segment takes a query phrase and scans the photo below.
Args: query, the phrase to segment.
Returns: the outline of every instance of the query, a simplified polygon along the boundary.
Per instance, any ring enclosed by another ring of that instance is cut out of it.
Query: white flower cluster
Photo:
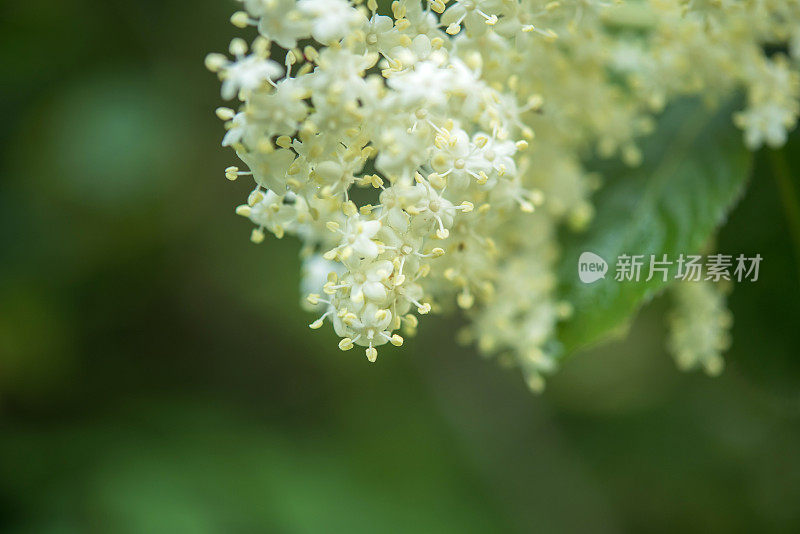
[[[389,14],[379,14],[376,0],[239,0],[244,7],[230,19],[238,28],[257,27],[258,35],[251,44],[234,38],[228,55],[210,54],[205,62],[222,80],[222,97],[239,103],[216,111],[228,130],[222,144],[233,148],[248,170],[228,167],[226,177],[252,176],[257,186],[237,212],[253,221],[252,241],[263,242],[267,230],[279,238],[288,233],[302,239],[308,302],[322,314],[310,327],[331,323],[344,351],[360,345],[374,362],[380,345],[404,343],[399,331],[414,333],[419,315],[456,304],[474,320],[465,336],[486,352],[504,355],[522,369],[531,388],[542,389],[542,376],[556,366],[555,325],[570,312],[555,296],[556,231],[563,222],[580,229],[590,221],[593,209],[587,198],[600,182],[581,165],[582,158],[595,149],[601,156],[619,155],[632,166],[642,159],[635,140],[652,129],[652,117],[669,99],[685,94],[724,95],[743,85],[748,89],[749,107],[736,117],[750,145],[781,144],[797,118],[798,77],[796,65],[782,56],[768,58],[762,51],[765,42],[800,42],[800,0],[714,1],[633,1],[619,7],[600,0],[395,0]],[[280,61],[270,59],[282,49]]]
[[[730,334],[733,318],[725,303],[727,287],[705,281],[677,283],[670,290],[674,307],[668,318],[669,331],[668,346],[674,357],[678,368],[689,371],[701,367],[708,375],[715,376],[721,373],[724,367],[723,353],[728,349],[731,343]]]
[[[245,1],[246,12],[235,14],[234,23],[258,25],[260,33],[249,55],[245,41],[235,40],[230,47],[235,60],[212,54],[207,62],[223,79],[223,98],[238,95],[245,105],[237,112],[224,108],[218,113],[230,123],[223,145],[233,146],[250,171],[227,168],[229,178],[252,173],[257,185],[247,203],[236,210],[256,223],[253,239],[260,242],[266,229],[279,237],[288,232],[300,236],[315,262],[330,262],[321,294],[311,293],[308,300],[325,311],[311,326],[317,329],[328,318],[341,339],[340,349],[363,346],[370,361],[376,360],[378,345],[403,343],[398,331],[404,323],[413,329],[418,322],[413,312],[428,314],[436,298],[458,293],[458,303],[465,308],[472,307],[475,292],[487,292],[497,266],[490,252],[493,232],[514,211],[531,212],[542,199],[541,192],[523,187],[515,158],[532,133],[521,125],[520,114],[540,104],[537,97],[521,106],[515,97],[490,86],[480,77],[481,57],[476,52],[460,57],[449,49],[449,38],[436,15],[417,3],[395,3],[395,19],[357,8],[344,0],[303,0],[295,1]],[[283,66],[269,59],[270,40],[290,49]],[[481,10],[470,9],[468,17],[458,5],[445,16],[470,25]],[[299,40],[313,38],[326,48],[294,48]],[[374,192],[359,195],[371,201],[358,204],[351,197],[358,188]]]

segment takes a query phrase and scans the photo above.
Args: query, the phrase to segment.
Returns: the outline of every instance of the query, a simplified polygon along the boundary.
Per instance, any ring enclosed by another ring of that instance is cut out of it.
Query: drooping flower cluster
[[[474,321],[465,335],[488,353],[504,355],[520,367],[532,389],[543,387],[543,375],[556,367],[555,326],[570,310],[556,299],[557,228],[562,224],[583,228],[593,216],[589,196],[599,182],[580,162],[591,151],[635,165],[642,159],[635,140],[652,129],[652,118],[670,99],[689,93],[719,98],[744,85],[749,105],[735,117],[749,145],[780,145],[797,120],[799,86],[796,62],[800,47],[800,0],[712,1],[649,0],[613,5],[600,0],[396,0],[384,15],[375,0],[239,0],[244,7],[230,19],[239,28],[255,27],[259,35],[250,43],[234,38],[229,55],[209,54],[206,65],[222,80],[222,96],[238,105],[217,110],[227,129],[222,145],[233,147],[246,168],[228,167],[226,177],[252,176],[257,186],[237,212],[253,221],[252,241],[262,242],[267,231],[279,238],[290,233],[302,240],[307,303],[321,314],[310,327],[331,323],[344,351],[360,345],[371,362],[382,344],[402,345],[401,333],[414,333],[420,315],[456,304]],[[793,57],[765,55],[764,44],[789,43]]]
[[[673,354],[678,367],[683,370],[703,369],[707,374],[714,376],[722,372],[725,364],[722,355],[731,343],[729,330],[733,320],[732,315],[725,305],[725,287],[706,281],[678,283],[669,290],[674,302],[674,307],[668,318],[670,333],[667,346]]]

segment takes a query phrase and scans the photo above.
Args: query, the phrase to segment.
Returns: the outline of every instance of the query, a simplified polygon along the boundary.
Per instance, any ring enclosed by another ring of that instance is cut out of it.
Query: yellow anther
[[[208,70],[212,72],[218,72],[225,67],[228,63],[228,59],[224,55],[217,53],[211,53],[206,56],[205,61],[205,65]]]
[[[319,58],[319,54],[317,50],[311,46],[306,46],[303,50],[304,55],[308,61],[316,62]]]
[[[236,207],[235,213],[238,215],[245,217],[250,217],[252,211],[250,206],[246,205],[241,205]]]
[[[275,148],[270,139],[265,139],[258,140],[256,149],[263,154],[270,154],[274,152]]]
[[[244,39],[238,38],[234,38],[231,42],[229,48],[230,53],[237,56],[243,55],[247,53],[248,49],[247,43]]]
[[[377,357],[377,350],[373,347],[371,346],[366,349],[366,356],[370,363],[374,363],[376,361]]]
[[[391,336],[390,341],[393,345],[398,347],[402,345],[404,341],[402,337],[397,334],[395,334]]]
[[[534,111],[539,111],[544,104],[544,98],[539,94],[533,94],[528,100],[527,104],[530,109]]]
[[[230,120],[234,118],[235,114],[234,110],[226,107],[218,107],[215,111],[216,116],[220,119],[225,121]]]
[[[264,199],[264,195],[260,190],[256,189],[256,190],[252,191],[248,197],[247,204],[251,207],[260,202]]]
[[[428,180],[434,188],[439,189],[443,189],[447,184],[447,178],[435,172],[428,175]]]
[[[253,43],[253,49],[254,53],[260,57],[264,58],[268,58],[270,56],[270,52],[271,42],[263,36],[258,36]]]
[[[352,349],[354,345],[352,339],[348,337],[344,337],[346,338],[341,339],[338,345],[339,349],[343,351],[346,351]]]
[[[264,231],[260,228],[256,228],[251,232],[251,236],[250,238],[253,243],[258,244],[262,243],[265,239],[265,235]]]
[[[241,11],[237,11],[231,16],[230,20],[233,25],[239,28],[243,29],[247,27],[249,23],[250,19],[248,13]]]
[[[457,297],[457,304],[463,309],[469,309],[473,306],[474,302],[474,298],[472,294],[466,291],[461,293]]]
[[[342,210],[345,215],[349,217],[355,216],[358,212],[356,205],[353,201],[348,201],[342,204]]]
[[[418,318],[412,314],[408,314],[403,317],[403,320],[407,326],[414,328],[418,327]]]
[[[302,169],[301,165],[295,161],[288,167],[287,172],[288,175],[292,176],[300,173]]]
[[[404,17],[406,13],[406,9],[405,5],[400,2],[396,0],[392,2],[391,9],[394,16],[397,19]]]

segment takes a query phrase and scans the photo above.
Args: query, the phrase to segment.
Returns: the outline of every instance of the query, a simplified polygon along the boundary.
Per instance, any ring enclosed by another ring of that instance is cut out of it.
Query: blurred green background
[[[452,341],[456,323],[433,318],[403,350],[387,350],[374,366],[358,353],[338,351],[331,331],[310,332],[299,306],[297,244],[290,239],[250,245],[248,223],[232,215],[248,184],[226,182],[222,171],[235,157],[218,145],[223,131],[212,110],[220,103],[217,80],[202,68],[206,52],[224,50],[234,30],[225,22],[236,5],[231,1],[44,0],[4,3],[0,9],[2,124],[0,133],[0,531],[45,533],[592,532],[797,532],[800,528],[800,284],[797,258],[778,183],[762,153],[746,198],[737,206],[718,241],[725,253],[759,253],[765,258],[758,283],[738,285],[732,297],[735,343],[722,378],[679,373],[664,350],[663,302],[656,300],[644,310],[627,339],[568,361],[541,398],[530,395],[517,372],[505,371]],[[798,136],[786,150],[794,169],[800,169]]]

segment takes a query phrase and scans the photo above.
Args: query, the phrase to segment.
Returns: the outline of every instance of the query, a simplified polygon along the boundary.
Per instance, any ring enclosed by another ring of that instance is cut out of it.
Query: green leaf
[[[656,255],[659,260],[664,253],[674,262],[679,254],[699,254],[740,196],[751,169],[752,155],[743,145],[740,132],[732,125],[733,102],[712,110],[697,101],[684,101],[671,106],[663,115],[655,132],[644,144],[644,164],[633,170],[616,165],[602,171],[607,184],[595,198],[596,216],[587,233],[564,236],[560,272],[560,294],[575,307],[573,316],[560,325],[559,338],[566,354],[602,341],[623,330],[641,305],[665,287],[674,276],[674,264],[666,283],[660,275],[647,282],[650,254]],[[608,268],[605,278],[589,284],[582,283],[578,276],[578,259],[584,251],[594,252],[606,260]],[[615,281],[615,264],[621,254],[644,255],[640,281]]]

